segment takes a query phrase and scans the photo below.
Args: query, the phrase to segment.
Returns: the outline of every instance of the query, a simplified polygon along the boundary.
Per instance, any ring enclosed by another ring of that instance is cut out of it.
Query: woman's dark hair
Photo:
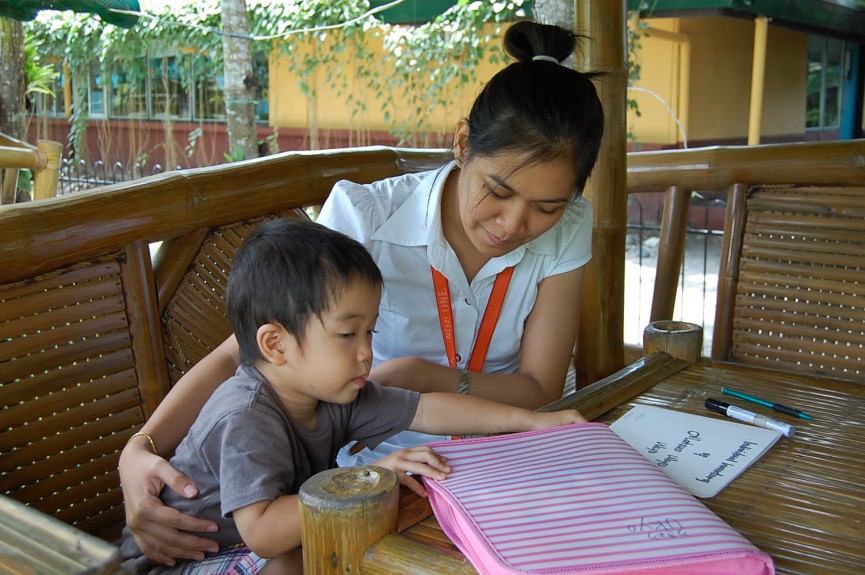
[[[516,61],[497,73],[485,86],[475,101],[468,117],[469,130],[467,156],[491,156],[505,152],[525,153],[528,163],[565,159],[572,162],[576,175],[576,195],[581,194],[597,158],[604,127],[603,109],[592,81],[595,74],[583,73],[559,64],[573,53],[577,44],[577,34],[557,26],[525,21],[512,25],[504,36],[504,49]]]
[[[354,279],[365,279],[373,285],[381,285],[383,281],[378,267],[364,246],[345,235],[310,221],[298,218],[268,220],[249,235],[238,252],[228,279],[227,294],[227,310],[239,345],[240,365],[250,365],[261,359],[257,341],[257,328],[268,323],[278,323],[301,342],[308,322],[313,316],[321,317],[338,298],[347,284]]]

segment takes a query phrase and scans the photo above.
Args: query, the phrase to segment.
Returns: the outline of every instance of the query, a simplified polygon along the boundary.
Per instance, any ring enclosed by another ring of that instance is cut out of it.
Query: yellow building
[[[639,35],[639,47],[631,54],[641,71],[628,96],[637,102],[640,115],[630,112],[629,125],[635,150],[712,145],[855,138],[863,135],[863,68],[862,45],[865,40],[865,7],[852,8],[852,0],[794,2],[723,0],[655,0],[651,11],[644,10],[627,24]],[[448,104],[429,111],[422,105],[412,107],[405,97],[395,97],[387,107],[392,116],[387,119],[381,109],[385,95],[373,93],[355,77],[358,64],[347,50],[338,66],[354,96],[366,104],[361,114],[345,103],[345,96],[328,88],[328,70],[318,70],[310,80],[310,92],[302,92],[299,78],[288,71],[287,59],[300,55],[277,53],[271,59],[270,90],[270,124],[282,129],[310,128],[310,147],[327,147],[334,141],[355,145],[387,141],[386,130],[401,124],[417,128],[400,143],[417,146],[447,145],[454,122],[465,113],[483,82],[498,69],[487,63],[478,68],[477,82],[454,87]],[[382,34],[372,35],[367,48],[377,60],[383,51]],[[307,45],[303,50],[328,49],[327,42],[338,42],[340,37],[330,34],[324,45]],[[377,70],[386,78],[398,73],[392,70]]]

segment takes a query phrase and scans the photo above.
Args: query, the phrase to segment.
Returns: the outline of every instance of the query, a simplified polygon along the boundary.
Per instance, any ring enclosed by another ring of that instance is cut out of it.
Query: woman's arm
[[[233,334],[182,377],[162,401],[141,430],[151,436],[159,454],[153,455],[149,441],[141,435],[129,442],[121,453],[119,468],[127,523],[142,551],[153,560],[174,565],[174,558],[187,559],[202,559],[204,551],[216,551],[219,547],[211,540],[181,533],[179,529],[196,532],[204,532],[216,530],[213,523],[182,514],[163,505],[158,496],[163,486],[167,486],[179,494],[189,497],[197,496],[197,487],[186,477],[178,472],[165,461],[174,451],[189,430],[204,404],[219,385],[236,373],[239,352]]]
[[[521,347],[521,359],[518,374],[499,374],[471,373],[469,394],[528,409],[535,409],[560,398],[572,356],[578,329],[584,267],[572,271],[545,278],[539,286],[536,303],[526,321]],[[460,374],[457,370],[418,358],[399,358],[382,363],[371,370],[370,379],[384,385],[401,387],[422,392],[457,390]]]
[[[570,424],[586,422],[585,418],[576,410],[568,410],[548,412],[539,412],[516,407],[476,397],[446,393],[428,393],[421,395],[416,413],[409,429],[426,433],[441,435],[485,434],[529,431]]]

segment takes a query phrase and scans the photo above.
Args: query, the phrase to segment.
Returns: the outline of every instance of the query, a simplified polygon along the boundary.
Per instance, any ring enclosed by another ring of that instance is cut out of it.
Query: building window
[[[111,70],[110,101],[109,116],[119,118],[137,118],[142,119],[147,117],[146,76],[146,58],[140,58],[131,65],[113,64]]]
[[[844,42],[840,40],[816,36],[809,36],[808,43],[808,68],[806,114],[806,129],[823,129],[839,127],[841,106],[841,96],[842,66],[844,50]]]
[[[209,57],[192,49],[183,53],[143,56],[136,61],[119,63],[110,61],[93,63],[85,80],[87,87],[86,99],[89,117],[149,120],[163,120],[169,118],[180,121],[224,121],[226,116],[223,95],[224,80],[221,67],[217,67]],[[38,94],[32,98],[32,112],[39,117],[64,116],[64,99],[63,90],[66,79],[62,72],[62,65],[58,62],[55,67],[58,73],[52,84],[54,95]],[[253,54],[253,76],[255,81],[256,119],[260,122],[268,122],[268,57],[263,51]]]
[[[171,118],[181,120],[187,120],[191,119],[190,98],[187,88],[190,82],[191,70],[186,64],[190,57],[178,56],[163,57],[151,59],[150,64],[151,90],[152,104],[151,117],[159,119]]]

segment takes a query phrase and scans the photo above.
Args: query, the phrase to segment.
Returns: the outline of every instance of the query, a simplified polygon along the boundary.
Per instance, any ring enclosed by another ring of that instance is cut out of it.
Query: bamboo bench
[[[110,542],[118,537],[124,518],[117,463],[120,450],[183,373],[230,334],[223,303],[226,278],[233,256],[248,232],[267,216],[303,215],[302,208],[321,204],[336,181],[344,178],[366,182],[442,164],[441,153],[383,149],[294,154],[225,166],[162,174],[147,179],[57,198],[0,208],[0,493]],[[163,241],[152,264],[150,244]]]
[[[123,525],[122,497],[116,466],[121,448],[185,371],[226,338],[230,331],[223,308],[225,280],[235,252],[249,231],[264,218],[286,215],[305,217],[303,209],[321,204],[336,181],[343,178],[365,182],[441,164],[441,153],[377,148],[342,151],[287,154],[238,164],[170,173],[64,197],[0,208],[0,466],[0,492],[90,534],[113,542]],[[850,186],[865,181],[865,142],[633,154],[629,155],[628,187],[631,194],[668,188],[670,212],[680,211],[689,191],[795,182],[800,185],[831,184]],[[620,377],[605,382],[604,390],[570,403],[601,414],[651,386],[657,379],[626,376],[640,381],[619,388]],[[660,270],[656,298],[673,302],[678,265],[667,263]],[[663,259],[665,263],[675,259],[676,243],[670,240]],[[150,251],[152,242],[162,242],[153,260]],[[665,228],[670,238],[676,236],[675,226]]]

